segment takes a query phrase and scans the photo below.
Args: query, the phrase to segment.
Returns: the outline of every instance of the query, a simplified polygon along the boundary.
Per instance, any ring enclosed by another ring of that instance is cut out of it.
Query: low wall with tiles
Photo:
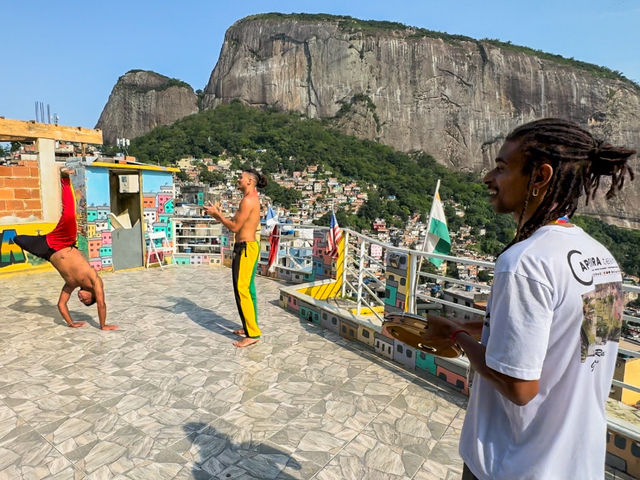
[[[373,314],[366,318],[327,302],[325,292],[331,292],[333,297],[337,296],[334,279],[326,279],[302,285],[288,286],[280,289],[279,303],[282,308],[296,315],[300,321],[307,321],[334,332],[346,339],[359,342],[379,355],[403,365],[406,369],[436,376],[465,395],[469,393],[466,372],[469,364],[466,360],[441,358],[415,349],[394,338],[384,335],[380,322]]]

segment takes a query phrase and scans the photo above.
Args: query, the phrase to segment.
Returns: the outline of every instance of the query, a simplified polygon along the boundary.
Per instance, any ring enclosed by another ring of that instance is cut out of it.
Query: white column
[[[55,140],[40,138],[36,140],[36,147],[38,151],[38,162],[40,178],[40,187],[43,218],[44,222],[57,222],[61,213],[61,199],[59,175],[55,160]]]

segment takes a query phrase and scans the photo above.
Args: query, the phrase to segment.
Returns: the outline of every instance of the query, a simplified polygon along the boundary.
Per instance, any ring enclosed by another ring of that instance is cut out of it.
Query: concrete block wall
[[[8,216],[14,216],[22,218],[36,217],[38,219],[43,219],[38,161],[34,160],[23,160],[16,166],[0,166],[0,218]]]

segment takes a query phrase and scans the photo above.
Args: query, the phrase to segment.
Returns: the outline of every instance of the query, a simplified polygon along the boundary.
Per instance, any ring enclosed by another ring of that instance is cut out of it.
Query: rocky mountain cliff
[[[482,41],[410,28],[388,22],[369,22],[324,15],[294,15],[266,14],[240,20],[227,31],[220,57],[204,92],[203,107],[211,108],[237,99],[249,105],[274,107],[304,113],[310,117],[333,118],[336,125],[348,133],[385,143],[404,151],[423,150],[433,155],[439,162],[458,170],[486,171],[490,169],[505,134],[517,125],[536,118],[555,116],[573,120],[610,140],[640,150],[640,87],[606,69],[495,41]],[[609,205],[599,200],[582,211],[618,224],[640,228],[640,180],[627,186],[626,192]],[[637,156],[632,165],[640,174]]]
[[[161,75],[150,71],[132,70],[119,78],[110,95],[108,101],[101,114],[96,127],[103,130],[103,136],[105,144],[115,144],[118,137],[134,138],[150,131],[157,126],[171,124],[177,120],[191,114],[198,112],[197,97],[192,88],[184,82]]]

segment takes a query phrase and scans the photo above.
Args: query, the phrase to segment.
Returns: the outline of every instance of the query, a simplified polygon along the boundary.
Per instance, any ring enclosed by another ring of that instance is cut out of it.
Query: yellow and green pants
[[[248,338],[258,338],[262,335],[258,325],[257,297],[254,280],[256,272],[260,249],[259,242],[255,241],[249,242],[239,242],[234,245],[232,268],[232,275],[235,298],[239,314],[244,328],[245,334]]]

